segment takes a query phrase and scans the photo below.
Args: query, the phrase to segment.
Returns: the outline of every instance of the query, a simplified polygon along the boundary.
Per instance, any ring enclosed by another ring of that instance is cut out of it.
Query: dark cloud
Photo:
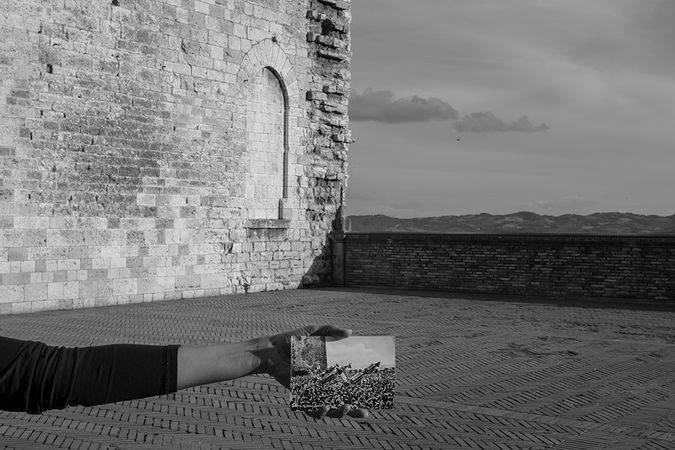
[[[524,132],[531,132],[544,131],[550,128],[544,123],[536,126],[531,123],[526,115],[516,121],[510,122],[505,122],[498,118],[491,112],[476,112],[464,116],[461,120],[457,121],[454,125],[455,129],[460,132],[505,132],[509,131]]]
[[[392,123],[438,121],[453,120],[458,118],[458,113],[451,105],[435,97],[425,98],[414,96],[396,99],[393,93],[387,90],[377,91],[368,88],[361,94],[353,90],[350,100],[349,111],[351,120],[358,121],[372,121]]]

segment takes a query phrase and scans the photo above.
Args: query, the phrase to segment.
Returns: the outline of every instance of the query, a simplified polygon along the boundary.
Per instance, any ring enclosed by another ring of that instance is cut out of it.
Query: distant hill
[[[349,216],[352,232],[414,232],[437,233],[547,233],[633,235],[651,235],[660,234],[675,235],[675,214],[670,216],[641,215],[629,213],[596,213],[588,215],[579,215],[569,214],[558,216],[541,215],[530,212],[520,212],[512,214],[500,215],[487,214],[432,217],[405,219],[395,218],[384,215],[371,215]]]

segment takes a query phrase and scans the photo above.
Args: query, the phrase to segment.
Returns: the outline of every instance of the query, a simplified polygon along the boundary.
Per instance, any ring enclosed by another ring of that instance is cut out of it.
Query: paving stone
[[[324,289],[269,292],[0,317],[1,335],[65,345],[92,345],[117,342],[198,344],[241,340],[316,323],[330,323],[354,329],[356,335],[387,334],[396,335],[397,380],[394,410],[375,411],[369,420],[312,419],[289,409],[289,393],[267,376],[255,376],[183,390],[169,395],[86,408],[76,407],[34,415],[0,412],[0,448],[114,448],[137,449],[172,448],[224,448],[359,449],[363,448],[598,449],[675,449],[675,307],[656,310],[572,304],[494,297],[485,298],[409,292]]]

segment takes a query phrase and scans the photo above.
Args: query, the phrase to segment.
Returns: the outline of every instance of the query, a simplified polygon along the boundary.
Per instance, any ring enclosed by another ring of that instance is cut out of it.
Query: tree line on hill
[[[493,234],[516,233],[586,234],[621,235],[675,235],[675,214],[668,216],[644,215],[617,212],[582,215],[569,214],[557,216],[541,215],[530,212],[520,212],[512,214],[502,215],[483,214],[413,218],[406,219],[391,217],[384,215],[362,215],[348,216],[352,232],[412,232],[435,233],[466,233]]]

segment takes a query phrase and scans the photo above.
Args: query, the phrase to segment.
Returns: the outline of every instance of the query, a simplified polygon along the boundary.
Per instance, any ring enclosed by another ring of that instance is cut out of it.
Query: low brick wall
[[[344,237],[344,285],[351,287],[382,286],[399,288],[484,293],[495,293],[531,296],[562,296],[628,298],[650,300],[675,300],[675,236],[649,236],[525,235],[474,235],[395,233],[347,233]]]

